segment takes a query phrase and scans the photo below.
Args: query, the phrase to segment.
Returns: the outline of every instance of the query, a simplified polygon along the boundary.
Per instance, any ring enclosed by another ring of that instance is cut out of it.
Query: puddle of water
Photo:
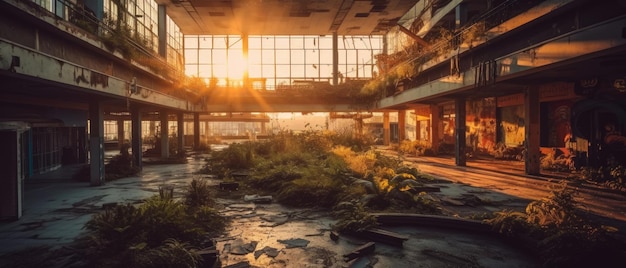
[[[315,212],[289,209],[277,204],[258,206],[251,204],[236,204],[228,208],[228,215],[234,218],[225,238],[216,244],[223,265],[230,265],[245,261],[259,267],[367,267],[372,264],[376,267],[537,267],[538,263],[530,256],[494,237],[453,230],[415,227],[385,227],[384,229],[410,236],[402,248],[376,242],[374,253],[346,263],[343,256],[369,241],[355,237],[341,236],[337,242],[330,239],[330,229],[334,221],[324,212]],[[233,246],[234,241],[241,244],[256,242],[254,250],[247,254],[232,254],[228,252]],[[303,239],[309,242],[304,247],[291,247],[280,240]],[[279,252],[274,258],[262,253],[255,256],[254,252],[266,247],[275,249]],[[281,224],[281,216],[292,215],[285,223]]]

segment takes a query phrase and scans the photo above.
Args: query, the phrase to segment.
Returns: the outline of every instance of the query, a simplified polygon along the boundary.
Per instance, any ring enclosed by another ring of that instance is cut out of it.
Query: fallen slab
[[[244,201],[251,202],[258,204],[268,204],[272,202],[272,196],[268,196],[250,195],[245,195],[244,197]]]
[[[355,232],[351,232],[348,234],[352,235],[365,238],[374,241],[390,245],[399,247],[403,247],[403,242],[410,238],[406,235],[401,234],[394,232],[385,230],[377,228],[372,228],[367,230]]]
[[[373,242],[369,242],[355,249],[349,253],[343,255],[345,261],[348,262],[359,257],[372,253],[375,249],[375,243]]]
[[[297,238],[293,239],[292,237],[292,239],[282,240],[277,240],[279,243],[286,244],[286,248],[305,247],[309,244],[310,241],[305,239]]]
[[[234,264],[221,267],[223,268],[247,268],[251,267],[249,261],[243,261],[245,262],[241,262]]]
[[[254,254],[255,259],[258,259],[261,255],[265,254],[269,257],[273,258],[277,256],[278,256],[279,252],[278,249],[272,247],[266,246],[263,249],[255,251]]]
[[[476,233],[486,233],[493,234],[492,227],[488,224],[481,221],[446,216],[417,214],[391,213],[373,213],[376,217],[378,222],[382,225],[395,225],[418,226],[422,226],[444,228],[448,228],[469,231]]]

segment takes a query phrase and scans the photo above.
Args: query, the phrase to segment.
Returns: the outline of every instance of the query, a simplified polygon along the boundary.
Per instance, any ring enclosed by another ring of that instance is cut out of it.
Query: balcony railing
[[[431,46],[427,48],[421,47],[416,43],[401,52],[389,55],[377,55],[379,69],[386,71],[375,87],[381,92],[380,97],[389,97],[406,89],[420,86],[436,79],[442,78],[448,74],[443,73],[438,77],[429,76],[425,79],[418,77],[420,73],[444,61],[449,61],[451,51],[460,51],[463,45],[466,51],[495,37],[488,34],[489,29],[495,28],[508,20],[525,12],[547,0],[537,0],[523,1],[509,0],[497,6],[474,18],[462,28],[456,31],[444,29],[438,39],[430,40]],[[456,65],[457,69],[451,68],[451,72],[464,72]],[[386,70],[383,66],[389,66]]]

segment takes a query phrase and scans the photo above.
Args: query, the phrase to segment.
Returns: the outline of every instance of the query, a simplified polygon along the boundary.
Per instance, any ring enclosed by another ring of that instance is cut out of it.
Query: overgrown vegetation
[[[575,169],[574,160],[571,155],[560,154],[556,152],[552,152],[541,157],[540,165],[542,169],[547,170],[565,172],[571,171]]]
[[[611,189],[622,191],[626,191],[626,168],[622,165],[614,163],[610,163],[606,166],[602,166],[598,168],[587,167],[583,167],[578,174],[579,174],[579,179],[607,186]]]
[[[397,151],[405,155],[416,156],[434,156],[435,152],[427,141],[416,140],[410,141],[412,140],[402,140],[398,145]]]
[[[535,251],[542,259],[545,267],[589,267],[593,266],[614,267],[614,265],[623,261],[620,256],[624,256],[624,243],[609,234],[616,229],[592,222],[583,216],[574,198],[575,191],[567,187],[566,183],[562,183],[553,189],[548,197],[529,203],[524,212],[514,211],[505,211],[496,213],[494,218],[487,220],[497,231],[517,241],[522,241],[526,247]]]
[[[85,226],[89,233],[82,242],[85,250],[85,256],[89,267],[199,267],[204,260],[197,254],[197,250],[213,245],[211,239],[221,233],[225,227],[225,221],[211,205],[213,204],[209,192],[209,187],[203,180],[195,178],[190,184],[184,196],[182,201],[166,196],[157,195],[150,198],[140,205],[126,204],[118,205],[95,215]]]
[[[251,175],[237,182],[247,185],[246,189],[256,189],[261,195],[272,195],[279,203],[294,207],[312,207],[335,208],[340,204],[353,204],[359,213],[345,213],[348,218],[341,218],[339,228],[351,228],[367,218],[365,211],[376,210],[409,211],[415,213],[440,213],[438,206],[428,195],[419,191],[419,187],[432,178],[422,174],[416,169],[404,165],[400,159],[383,155],[371,148],[372,140],[368,138],[324,131],[309,130],[299,134],[282,132],[265,141],[234,144],[222,151],[213,153],[212,158],[204,171],[225,179],[230,173],[245,170]]]
[[[379,224],[375,216],[371,215],[362,203],[354,200],[343,202],[338,204],[333,211],[339,220],[337,222],[333,227],[336,230],[341,231],[354,232],[358,232],[366,230],[378,226]]]
[[[124,144],[121,148],[119,154],[112,157],[106,165],[105,163],[105,181],[111,181],[123,178],[134,176],[140,172],[140,168],[132,164],[132,156],[129,152],[130,145]],[[89,165],[84,165],[74,176],[75,180],[88,182],[91,176],[89,171],[91,170]]]
[[[110,181],[136,175],[140,172],[140,168],[132,164],[132,157],[129,152],[130,145],[124,144],[120,150],[120,154],[113,156],[105,166],[105,180]]]

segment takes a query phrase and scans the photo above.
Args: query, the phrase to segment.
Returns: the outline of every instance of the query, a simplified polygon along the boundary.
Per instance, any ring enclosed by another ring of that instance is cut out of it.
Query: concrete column
[[[242,52],[245,64],[243,74],[243,86],[246,88],[252,88],[249,77],[249,66],[248,62],[249,46],[248,34],[245,33],[241,35],[242,41]]]
[[[388,55],[388,37],[386,33],[385,35],[384,33],[382,42],[383,40],[382,54],[384,55]],[[382,70],[379,70],[379,72],[382,72],[378,75],[382,76],[386,75],[388,70],[389,70],[388,61],[385,61],[383,62],[384,66],[382,66]]]
[[[124,144],[125,137],[124,130],[124,120],[122,119],[118,119],[117,122],[117,130],[118,146],[121,150]]]
[[[208,143],[210,132],[210,123],[208,120],[204,122],[205,126],[205,134],[204,132],[205,137],[205,141],[207,141]]]
[[[355,125],[355,134],[358,136],[362,136],[363,134],[363,119],[364,118],[358,117],[354,119]]]
[[[30,128],[27,124],[22,122],[0,122],[0,146],[3,150],[0,150],[0,175],[0,185],[3,185],[0,188],[0,219],[4,219],[17,220],[21,218],[23,210],[24,198],[24,179],[25,175],[22,165],[23,158],[28,158],[28,155],[22,155],[23,143],[29,142],[21,139],[22,133]]]
[[[169,130],[168,113],[165,111],[161,111],[160,114],[160,125],[161,153],[161,157],[164,158],[169,158]]]
[[[132,162],[133,166],[137,167],[142,170],[142,156],[143,152],[142,147],[142,117],[140,108],[134,105],[131,109],[131,123],[132,127],[131,136],[131,146]]]
[[[97,186],[104,185],[105,181],[104,156],[104,122],[103,118],[104,116],[102,106],[98,101],[94,101],[89,104],[90,135],[90,186]]]
[[[406,139],[406,110],[399,110],[398,113],[398,136],[399,142],[401,142]]]
[[[438,105],[434,104],[430,106],[431,113],[430,122],[430,135],[431,147],[434,153],[436,154],[438,153],[438,149],[440,142],[440,108]]]
[[[420,133],[421,130],[420,123],[418,120],[419,115],[418,114],[418,109],[414,109],[415,117],[415,136],[417,141],[421,140]]]
[[[158,5],[158,11],[157,15],[158,17],[157,21],[158,25],[158,52],[161,57],[166,58],[167,58],[167,33],[166,6],[164,5]]]
[[[455,99],[455,140],[456,138],[455,147],[455,162],[457,166],[466,166],[466,103],[466,99],[461,97]]]
[[[177,113],[177,142],[177,152],[180,157],[184,151],[184,142],[185,138],[184,133],[185,128],[184,121],[184,115],[182,112],[178,112],[180,113]]]
[[[200,117],[199,113],[194,113],[194,149],[198,149],[200,145]]]
[[[156,133],[156,125],[155,121],[149,121],[149,133],[150,137],[155,137]]]
[[[389,112],[384,112],[383,115],[383,144],[385,145],[389,145],[390,143],[390,117]]]
[[[339,74],[338,63],[338,37],[337,32],[333,32],[332,39],[332,52],[333,57],[332,61],[333,67],[333,85],[337,85],[339,84],[339,80],[338,78]]]
[[[526,151],[525,162],[525,172],[529,175],[540,175],[540,159],[541,155],[540,150],[540,113],[539,90],[538,88],[530,88],[526,90],[524,105],[524,113],[525,117],[524,121],[525,129],[525,147]]]

